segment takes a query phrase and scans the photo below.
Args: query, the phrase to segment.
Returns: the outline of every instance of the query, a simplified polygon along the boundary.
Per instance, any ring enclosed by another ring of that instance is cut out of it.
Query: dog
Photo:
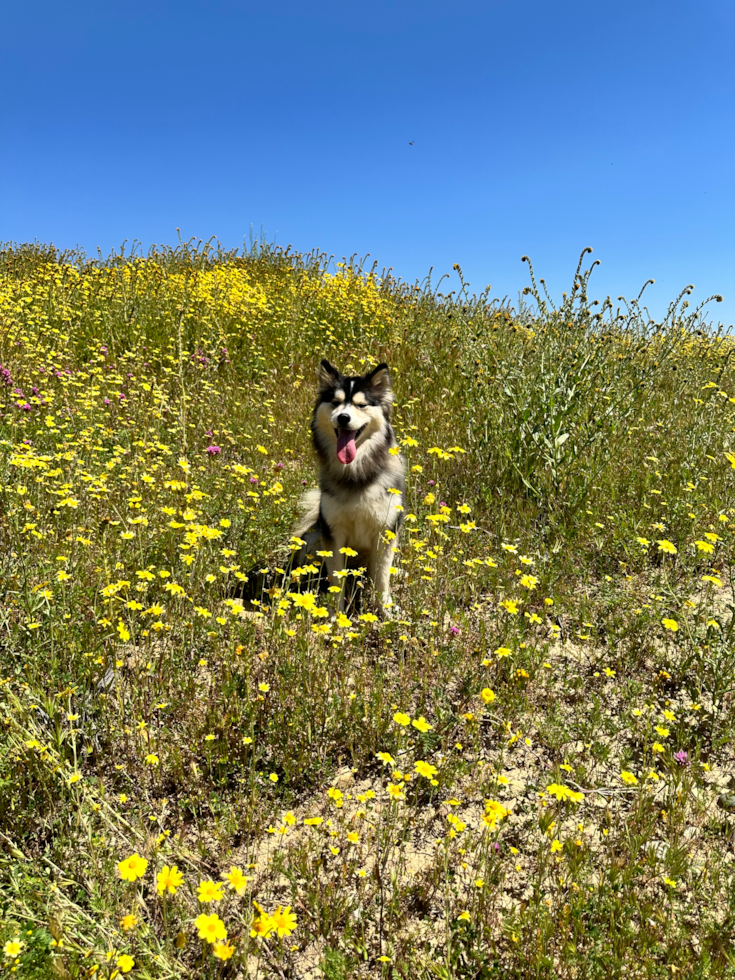
[[[319,489],[307,492],[301,499],[302,519],[294,529],[294,535],[304,541],[303,552],[325,551],[328,577],[332,585],[340,587],[340,611],[345,609],[344,573],[346,561],[341,549],[350,549],[357,554],[356,562],[367,570],[375,591],[379,608],[384,615],[391,608],[390,573],[398,548],[405,496],[405,468],[390,421],[393,396],[391,374],[384,362],[363,376],[345,376],[324,358],[318,368],[318,392],[311,423],[312,439],[318,462]]]

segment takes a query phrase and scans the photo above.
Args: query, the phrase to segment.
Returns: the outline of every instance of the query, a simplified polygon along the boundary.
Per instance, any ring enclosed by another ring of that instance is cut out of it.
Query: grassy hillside
[[[456,266],[452,284],[410,286],[349,264],[262,247],[240,254],[190,246],[94,262],[41,247],[6,247],[0,255],[0,942],[4,972],[25,977],[319,977],[462,978],[735,976],[733,850],[733,587],[730,574],[735,508],[735,378],[732,340],[707,325],[685,291],[655,324],[640,301],[590,302],[588,266],[581,261],[570,292],[555,306],[534,278],[521,309],[469,293]],[[367,595],[348,621],[336,619],[327,597],[273,587],[253,615],[235,599],[252,567],[285,565],[299,494],[316,480],[308,433],[317,363],[324,356],[350,374],[388,361],[396,388],[395,428],[410,472],[404,534],[395,579],[396,618],[380,623]]]

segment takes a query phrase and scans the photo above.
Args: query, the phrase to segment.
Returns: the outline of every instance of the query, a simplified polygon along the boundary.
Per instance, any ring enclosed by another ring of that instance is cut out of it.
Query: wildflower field
[[[5,246],[0,261],[0,975],[35,978],[130,977],[647,978],[735,976],[735,854],[733,587],[731,565],[735,519],[735,376],[732,340],[682,293],[657,324],[640,300],[591,302],[587,256],[556,306],[533,276],[520,306],[470,293],[456,267],[452,283],[409,285],[350,263],[263,246],[235,254],[205,244],[95,261],[40,246]],[[366,583],[359,604],[340,617],[331,596],[307,588],[317,564],[280,576],[245,610],[248,574],[287,565],[299,495],[316,483],[308,427],[320,358],[358,375],[385,360],[394,374],[396,431],[409,475],[401,548],[395,553],[394,616],[379,620]]]

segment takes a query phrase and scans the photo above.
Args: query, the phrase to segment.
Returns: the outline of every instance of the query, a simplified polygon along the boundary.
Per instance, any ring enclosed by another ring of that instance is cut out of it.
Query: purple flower
[[[250,479],[250,483],[252,484],[257,483],[259,482],[259,478],[256,476],[251,476]]]
[[[435,482],[436,481],[430,480],[429,479],[428,484],[429,486],[433,486]]]
[[[213,456],[221,454],[221,447],[213,445],[211,445],[206,448],[206,453],[213,457]]]
[[[684,767],[689,765],[688,752],[681,750],[674,754],[674,758],[679,765]]]
[[[12,386],[13,382],[10,370],[0,365],[0,383],[1,383],[8,387]]]
[[[107,405],[111,404],[111,399],[107,397],[105,397],[104,400],[104,404]]]
[[[450,632],[454,635],[458,635],[460,631],[459,628],[454,625],[450,627]]]

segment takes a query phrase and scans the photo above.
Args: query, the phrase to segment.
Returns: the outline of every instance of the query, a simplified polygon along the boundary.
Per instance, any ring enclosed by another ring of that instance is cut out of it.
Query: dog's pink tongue
[[[355,458],[356,454],[355,433],[352,431],[340,429],[338,433],[337,446],[337,456],[340,462],[345,465],[351,463]]]

